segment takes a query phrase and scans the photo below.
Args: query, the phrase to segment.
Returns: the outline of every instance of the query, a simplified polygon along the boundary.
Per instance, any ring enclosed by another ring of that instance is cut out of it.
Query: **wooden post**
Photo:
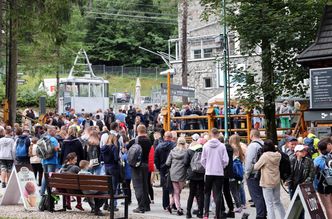
[[[246,116],[247,128],[247,142],[249,145],[250,141],[250,133],[252,125],[251,118],[251,112],[249,112],[251,111],[247,112]]]
[[[208,131],[210,131],[214,126],[214,117],[213,112],[214,110],[212,106],[207,110],[207,116],[208,116],[207,120],[208,124]]]

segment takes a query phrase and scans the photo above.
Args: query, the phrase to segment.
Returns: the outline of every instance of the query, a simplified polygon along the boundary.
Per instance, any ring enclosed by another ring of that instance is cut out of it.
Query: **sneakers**
[[[109,205],[108,204],[104,204],[103,209],[104,211],[105,209],[105,211],[109,209]]]
[[[177,210],[177,214],[178,216],[182,216],[184,214],[183,211],[184,210],[179,209],[181,210]]]
[[[138,208],[137,208],[132,211],[135,213],[145,213],[144,210],[142,210]]]
[[[4,182],[2,182],[2,188],[6,188],[6,183]]]
[[[192,215],[190,211],[187,211],[186,216],[186,218],[192,218]]]

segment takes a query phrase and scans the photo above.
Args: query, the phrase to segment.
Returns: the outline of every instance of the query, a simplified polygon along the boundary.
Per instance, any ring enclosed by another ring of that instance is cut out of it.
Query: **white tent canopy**
[[[220,103],[219,104],[224,102],[224,92],[223,92],[221,93],[220,93],[213,97],[208,100],[208,103],[211,104],[216,104]],[[236,95],[235,97],[236,92],[236,88],[230,88],[229,90],[230,92],[229,97],[230,95],[230,100],[233,101],[236,99]]]

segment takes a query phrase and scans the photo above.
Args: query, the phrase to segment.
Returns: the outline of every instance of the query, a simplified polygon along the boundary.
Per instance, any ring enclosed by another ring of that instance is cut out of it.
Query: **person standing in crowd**
[[[108,139],[106,145],[102,146],[101,149],[101,161],[103,161],[104,162],[106,175],[110,175],[112,178],[112,186],[114,194],[118,194],[117,190],[119,183],[120,174],[119,157],[119,148],[117,136],[113,134],[110,134]],[[104,206],[104,210],[109,210],[109,207],[107,199]],[[114,203],[114,211],[118,211],[117,204],[116,200]]]
[[[168,171],[168,168],[166,164],[166,161],[171,150],[176,146],[175,142],[172,141],[172,134],[170,131],[166,131],[164,135],[164,141],[158,144],[155,151],[154,162],[157,169],[159,170],[160,174],[160,183],[162,187],[162,193],[163,191],[162,198],[162,205],[164,209],[165,211],[169,205],[169,189],[166,184],[166,175]]]
[[[290,129],[289,130],[288,129],[284,135],[283,133],[283,138],[279,141],[278,146],[278,147],[281,152],[283,146],[287,143],[287,138],[291,136],[292,136],[293,131]]]
[[[197,218],[203,218],[204,198],[204,179],[205,169],[201,167],[200,159],[202,152],[203,148],[203,144],[206,143],[205,138],[198,138],[197,141],[193,141],[187,151],[184,162],[185,166],[187,169],[187,178],[189,181],[189,196],[187,202],[187,209],[186,218],[192,218],[192,214],[191,211],[193,202],[195,196],[198,203],[198,209]],[[193,168],[191,167],[193,164]]]
[[[218,140],[219,136],[219,132],[218,129],[214,128],[210,131],[211,139],[203,146],[203,150],[201,158],[201,162],[205,169],[205,193],[204,206],[205,210],[204,214],[204,218],[208,218],[209,214],[209,210],[211,191],[213,189],[215,204],[216,202],[216,218],[221,218],[221,204],[223,181],[224,173],[224,169],[228,164],[229,160],[226,149],[225,145]]]
[[[148,162],[150,149],[152,145],[147,135],[147,131],[145,125],[139,125],[137,128],[137,134],[138,132],[137,141],[139,145],[140,145],[142,149],[141,164],[140,166],[136,168],[132,168],[132,179],[136,197],[138,203],[138,207],[132,211],[135,213],[143,213],[147,211],[150,211],[150,202],[148,194],[148,186],[149,182],[148,173]],[[132,139],[129,143],[127,147],[128,151],[129,150],[131,146],[135,144],[136,139]]]
[[[306,157],[307,153],[306,149],[304,145],[297,145],[294,150],[296,159],[292,159],[290,160],[292,169],[291,174],[291,175],[287,181],[287,182],[289,189],[290,198],[292,199],[293,196],[298,185],[304,183],[312,183],[314,179],[315,174],[315,170],[313,161],[310,158]]]
[[[24,130],[22,133],[22,130],[19,126],[16,130],[16,137],[17,135],[16,146],[15,154],[16,158],[15,161],[16,165],[20,165],[29,164],[30,162],[29,153],[28,155],[30,143],[31,144],[29,136],[29,130]]]
[[[291,119],[290,115],[283,115],[285,116],[280,116],[281,126],[281,128],[290,128],[290,119]],[[288,114],[292,113],[292,111],[289,105],[288,106],[288,101],[284,101],[280,108],[279,113],[280,114]]]
[[[43,176],[43,168],[41,163],[41,159],[37,156],[36,151],[37,147],[37,143],[38,139],[35,137],[33,137],[29,149],[30,162],[33,170],[36,181],[37,181],[37,175],[38,177],[38,186],[41,186],[41,184]]]
[[[101,163],[100,158],[101,151],[100,146],[99,136],[97,131],[93,130],[90,134],[87,144],[84,149],[85,150],[85,154],[86,160],[90,162],[90,164],[91,170],[93,174],[100,175],[100,167]]]
[[[244,175],[243,164],[245,157],[242,148],[240,144],[240,137],[237,135],[232,135],[229,140],[230,145],[233,149],[233,178],[230,179],[230,188],[236,207],[235,212],[241,212],[244,207],[245,203],[242,202],[240,193],[242,185],[243,177]]]
[[[56,133],[56,128],[53,126],[49,126],[47,130],[48,132],[47,136],[46,136],[50,141],[51,146],[55,149],[54,150],[53,156],[47,159],[43,159],[42,162],[44,174],[45,173],[49,174],[47,173],[55,172],[56,168],[58,164],[58,156],[59,144],[55,137]],[[46,185],[45,177],[43,177],[41,191],[40,190],[41,195],[45,195]]]
[[[5,131],[5,133],[4,137],[0,138],[0,158],[1,176],[2,188],[6,188],[13,166],[13,163],[15,159],[15,144],[12,134],[13,136],[13,132],[11,128],[12,127],[6,127],[4,133]]]
[[[326,212],[327,218],[332,218],[332,185],[329,185],[326,180],[322,172],[323,171],[327,168],[331,169],[332,168],[331,164],[332,154],[331,156],[332,148],[332,139],[330,138],[323,138],[318,144],[318,149],[320,153],[320,155],[315,159],[314,160],[314,165],[317,170],[316,173],[316,177],[315,184],[316,190],[320,198],[321,202],[324,207]]]
[[[131,140],[134,136],[134,125],[135,121],[136,113],[131,105],[130,104],[126,119],[126,123],[128,128],[129,137]]]
[[[120,121],[121,123],[125,123],[126,116],[127,116],[123,111],[122,109],[119,109],[119,114],[118,112],[115,116],[115,119]]]
[[[124,181],[122,185],[124,192],[124,194],[128,196],[128,204],[130,205],[132,203],[131,190],[131,185],[130,187],[131,181],[131,168],[128,163],[128,152],[126,147],[123,147],[122,150],[122,161],[124,162],[124,166],[125,176]]]
[[[261,154],[263,149],[262,149],[264,142],[261,140],[259,131],[255,129],[251,129],[250,136],[251,142],[248,146],[247,151],[245,163],[245,176],[247,180],[248,189],[251,197],[256,207],[256,219],[262,219],[266,218],[267,213],[266,208],[265,201],[263,197],[263,193],[262,189],[259,184],[260,182],[260,175],[258,171],[253,170],[253,165],[258,161],[259,157]]]
[[[150,199],[151,200],[151,204],[154,204],[154,195],[153,184],[154,170],[155,172],[154,163],[154,157],[155,149],[153,145],[152,146],[149,152],[148,169],[149,173],[148,174],[149,189],[148,187]]]
[[[64,161],[68,154],[73,152],[76,154],[77,158],[77,164],[78,166],[79,162],[85,158],[82,144],[78,138],[78,135],[77,130],[75,126],[70,126],[72,127],[69,127],[67,136],[65,140],[64,139],[63,144],[61,148],[61,163],[64,163]]]
[[[121,149],[124,145],[124,141],[122,137],[122,135],[121,137],[119,133],[120,129],[119,124],[120,123],[114,122],[110,125],[111,131],[110,129],[110,134],[112,134],[116,136],[117,138],[118,144],[118,148]]]
[[[279,168],[281,157],[281,153],[277,152],[274,144],[271,140],[265,140],[263,147],[263,153],[259,159],[254,166],[254,170],[258,171],[261,170],[260,186],[261,186],[263,190],[263,194],[265,202],[267,209],[267,215],[268,219],[274,219],[276,218],[274,209],[278,211],[280,218],[285,218],[285,211],[280,199],[280,173]]]
[[[166,161],[166,165],[171,168],[170,169],[170,177],[173,187],[173,195],[171,198],[170,205],[168,206],[168,210],[171,214],[172,212],[172,207],[174,203],[177,209],[177,215],[183,215],[183,211],[181,207],[180,200],[180,195],[183,188],[185,184],[186,178],[186,169],[184,163],[185,155],[187,150],[186,149],[186,141],[184,137],[180,137],[177,142],[177,146],[171,150],[171,151]]]

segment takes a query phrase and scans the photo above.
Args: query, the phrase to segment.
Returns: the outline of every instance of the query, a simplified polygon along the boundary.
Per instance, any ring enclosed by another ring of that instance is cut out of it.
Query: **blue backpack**
[[[28,149],[26,145],[26,139],[28,138],[18,138],[16,145],[16,157],[19,158],[24,158],[28,157]]]
[[[241,160],[239,158],[235,158],[237,159],[234,159],[233,164],[233,169],[234,179],[238,181],[242,181],[243,180],[244,172],[243,166]]]

